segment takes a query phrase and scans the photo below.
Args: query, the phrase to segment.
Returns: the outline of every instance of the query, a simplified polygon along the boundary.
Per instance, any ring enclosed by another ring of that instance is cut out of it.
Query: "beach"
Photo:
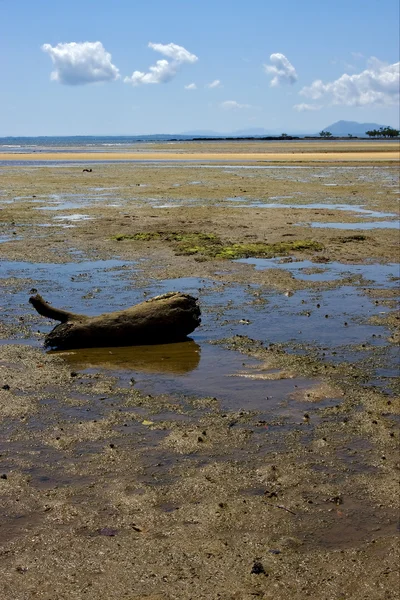
[[[26,160],[31,161],[108,161],[112,160],[147,161],[219,161],[239,163],[243,161],[248,162],[286,162],[290,163],[319,162],[364,162],[368,163],[381,162],[392,162],[400,160],[399,144],[395,141],[334,141],[328,142],[319,140],[288,142],[263,142],[255,140],[240,142],[212,141],[205,142],[187,141],[189,142],[144,143],[125,146],[121,152],[120,143],[105,151],[104,147],[94,146],[89,150],[84,147],[78,147],[71,151],[62,147],[48,151],[41,149],[33,152],[27,149],[19,150],[0,151],[0,161]]]
[[[191,142],[142,144],[126,150],[7,152],[0,153],[0,283],[2,288],[0,417],[4,434],[0,455],[2,583],[6,598],[108,599],[182,599],[319,598],[395,598],[398,498],[396,482],[398,471],[399,216],[399,156],[396,143],[364,141],[262,143],[244,142]],[[203,320],[187,341],[175,344],[56,351],[43,349],[45,336],[56,323],[37,315],[27,299],[37,292],[56,307],[92,315],[118,310],[175,289],[197,297]]]

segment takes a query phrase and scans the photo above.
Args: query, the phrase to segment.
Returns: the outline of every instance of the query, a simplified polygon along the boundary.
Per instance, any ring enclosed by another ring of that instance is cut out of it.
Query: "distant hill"
[[[179,135],[187,137],[217,137],[221,135],[222,134],[211,130],[189,130],[191,131],[186,131],[181,133]]]
[[[236,136],[266,136],[276,134],[276,131],[268,130],[264,128],[260,127],[253,127],[255,128],[251,128],[233,131],[231,135]],[[281,133],[280,131],[278,135]]]
[[[335,136],[346,136],[349,134],[356,136],[365,136],[366,132],[374,129],[378,129],[381,127],[385,127],[386,125],[379,124],[375,123],[360,123],[352,121],[347,121],[341,120],[339,121],[327,126],[322,130],[331,132]]]

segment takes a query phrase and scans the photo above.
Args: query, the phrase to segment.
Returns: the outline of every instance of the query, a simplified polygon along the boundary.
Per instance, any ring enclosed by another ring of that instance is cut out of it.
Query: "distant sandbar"
[[[290,162],[335,162],[392,162],[400,160],[400,152],[392,151],[376,152],[311,152],[303,153],[299,152],[289,153],[261,152],[257,153],[241,152],[224,153],[198,152],[127,152],[123,153],[109,152],[63,152],[51,153],[47,152],[25,153],[0,153],[0,161],[113,161],[117,160],[136,161],[199,161],[206,162],[210,161],[227,162]]]

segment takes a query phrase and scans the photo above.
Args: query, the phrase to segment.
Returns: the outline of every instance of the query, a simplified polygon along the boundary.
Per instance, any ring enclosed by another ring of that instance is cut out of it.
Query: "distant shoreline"
[[[218,162],[288,163],[327,162],[335,163],[342,162],[398,162],[400,158],[399,152],[388,150],[376,151],[298,152],[283,152],[222,152],[218,153],[206,152],[139,152],[50,152],[47,151],[18,153],[6,152],[0,153],[0,161],[12,163],[17,161],[26,162],[49,161],[53,162],[64,161],[94,162],[107,161],[159,161],[165,162],[170,161],[181,162],[185,161]]]

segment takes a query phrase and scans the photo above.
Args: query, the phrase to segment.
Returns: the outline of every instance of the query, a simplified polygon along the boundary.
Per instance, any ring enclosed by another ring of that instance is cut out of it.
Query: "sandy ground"
[[[398,230],[392,227],[398,213],[398,171],[396,167],[338,167],[339,163],[302,170],[275,169],[201,168],[191,165],[96,164],[88,174],[79,166],[5,166],[0,169],[0,276],[2,316],[0,322],[0,417],[3,435],[0,445],[0,600],[56,599],[129,600],[333,599],[382,600],[398,598],[398,385],[393,368],[398,325],[396,272],[377,286],[368,275],[353,274],[349,269],[376,265],[376,276],[398,261]],[[204,325],[187,346],[73,353],[45,353],[42,348],[44,334],[52,325],[31,309],[26,299],[35,287],[49,300],[78,311],[97,313],[123,302],[141,300],[167,282],[195,287],[203,309]],[[279,256],[278,261],[306,260],[308,278],[295,276],[278,262],[266,269],[209,255],[210,247],[199,247],[198,233],[216,237],[221,248],[308,241],[315,245]],[[325,280],[317,277],[340,263],[341,277]],[[359,223],[389,221],[390,227],[358,230]],[[187,253],[176,240],[177,236],[197,246]],[[93,272],[92,261],[113,261]],[[334,228],[312,228],[314,222],[324,222]],[[300,342],[308,328],[312,333],[310,342]]]
[[[24,160],[37,161],[67,160],[72,161],[99,161],[110,160],[149,161],[153,160],[162,161],[194,161],[198,160],[207,161],[223,161],[240,163],[244,161],[285,162],[352,162],[388,162],[399,161],[400,157],[399,152],[392,151],[382,152],[353,152],[321,153],[317,152],[301,154],[278,153],[248,153],[244,154],[236,153],[177,153],[173,152],[167,153],[163,152],[111,153],[101,152],[95,153],[74,153],[62,152],[55,154],[45,152],[41,153],[7,154],[0,154],[0,161],[21,160],[22,155]]]

